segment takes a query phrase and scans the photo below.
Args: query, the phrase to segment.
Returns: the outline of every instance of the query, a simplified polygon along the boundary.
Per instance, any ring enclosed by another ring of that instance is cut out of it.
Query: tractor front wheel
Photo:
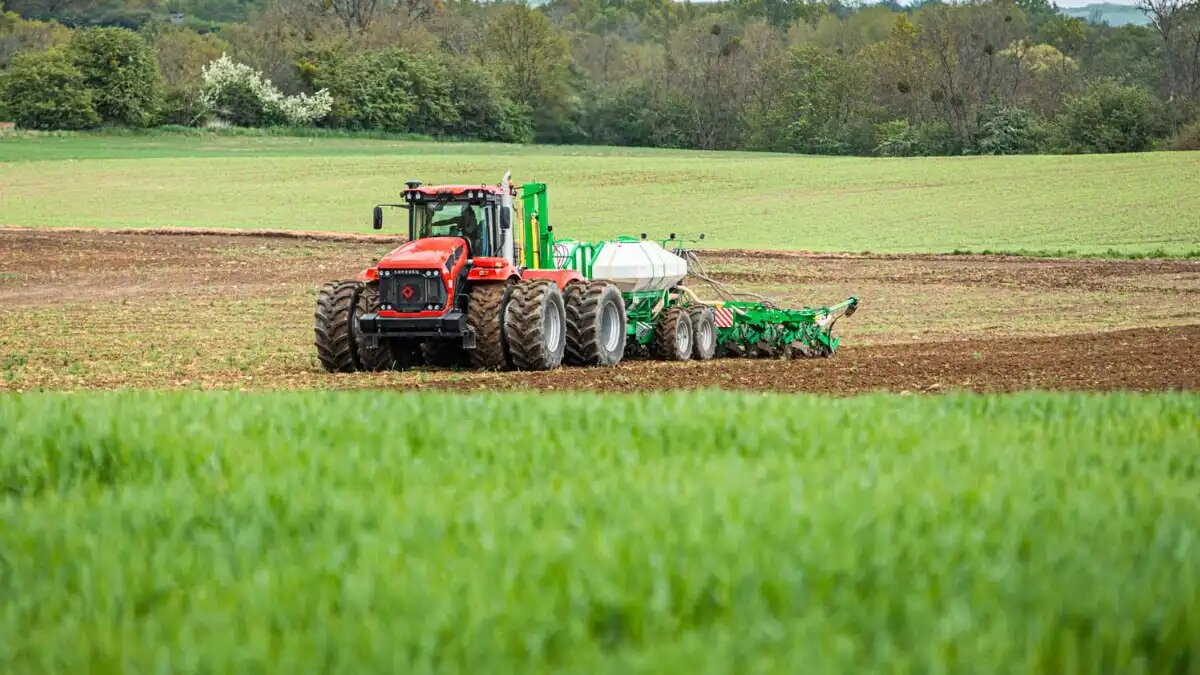
[[[521,280],[513,286],[504,315],[504,332],[513,366],[521,370],[550,370],[560,366],[564,357],[566,338],[566,313],[562,295],[555,283],[547,279]]]
[[[565,360],[569,365],[586,366],[613,366],[621,361],[625,351],[627,321],[624,302],[619,290],[613,284],[603,281],[569,283],[564,294],[567,327],[566,336]]]
[[[682,307],[676,306],[663,311],[656,323],[655,334],[651,347],[651,351],[656,358],[669,361],[685,361],[689,359],[692,353],[693,336],[691,322],[687,313]]]
[[[513,287],[509,283],[496,283],[476,284],[471,289],[466,321],[468,326],[475,334],[475,348],[467,351],[472,365],[477,368],[496,370],[508,366],[507,350],[504,338],[504,323],[510,292]]]
[[[322,367],[329,372],[353,372],[361,369],[356,342],[356,327],[359,296],[364,285],[356,281],[336,281],[324,284],[319,291],[315,316],[315,344]]]

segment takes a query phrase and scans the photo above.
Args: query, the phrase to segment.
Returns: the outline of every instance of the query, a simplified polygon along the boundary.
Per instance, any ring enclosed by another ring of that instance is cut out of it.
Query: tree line
[[[311,126],[512,142],[578,143],[882,156],[1136,151],[1167,147],[1200,150],[1200,0],[1134,0],[1151,21],[1149,26],[1114,26],[1064,16],[1046,0],[973,0],[957,3],[846,5],[839,1],[733,0],[686,4],[669,0],[553,0],[541,5],[463,0],[10,0],[7,12],[0,6],[0,117],[37,130],[164,125]]]

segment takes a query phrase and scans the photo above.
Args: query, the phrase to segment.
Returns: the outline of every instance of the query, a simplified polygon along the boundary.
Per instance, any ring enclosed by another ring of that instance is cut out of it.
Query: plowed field
[[[0,230],[0,390],[140,388],[343,388],[518,389],[627,391],[711,387],[770,391],[848,393],[879,390],[916,392],[1042,389],[1079,390],[1200,389],[1200,261],[1035,259],[1018,257],[822,255],[764,251],[712,251],[701,254],[707,270],[723,282],[795,305],[829,304],[853,294],[863,299],[859,312],[837,324],[845,343],[833,360],[732,360],[671,364],[629,360],[616,369],[568,369],[547,373],[496,373],[427,369],[404,373],[329,375],[319,370],[311,343],[315,288],[323,281],[351,276],[393,246],[396,240],[361,236],[13,229]]]

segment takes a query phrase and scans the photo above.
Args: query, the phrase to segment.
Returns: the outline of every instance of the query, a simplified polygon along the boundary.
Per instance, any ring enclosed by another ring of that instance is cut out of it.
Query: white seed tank
[[[608,242],[604,243],[592,265],[592,278],[611,281],[621,292],[652,291],[668,289],[679,283],[687,274],[687,262],[668,251],[656,242],[643,240],[634,242]],[[572,252],[576,242],[559,242],[559,246],[565,245],[566,250],[556,250],[556,257],[568,258],[567,251]]]

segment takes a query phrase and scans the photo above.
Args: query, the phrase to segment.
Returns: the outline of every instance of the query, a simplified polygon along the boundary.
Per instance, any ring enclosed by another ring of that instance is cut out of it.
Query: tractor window
[[[463,237],[469,241],[473,255],[484,255],[487,250],[487,222],[485,214],[485,207],[461,202],[448,202],[440,209],[435,211],[435,204],[412,205],[413,230],[416,238],[447,236]]]

